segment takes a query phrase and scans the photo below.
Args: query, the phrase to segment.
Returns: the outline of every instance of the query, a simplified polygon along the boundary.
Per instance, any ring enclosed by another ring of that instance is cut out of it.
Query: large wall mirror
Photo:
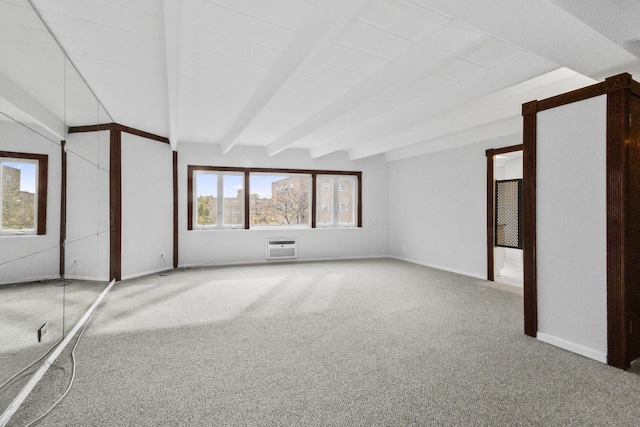
[[[0,237],[0,375],[0,413],[6,410],[48,354],[69,332],[108,284],[109,272],[109,132],[68,134],[67,127],[108,123],[112,120],[53,38],[27,0],[12,0],[0,3],[0,195],[2,202]]]

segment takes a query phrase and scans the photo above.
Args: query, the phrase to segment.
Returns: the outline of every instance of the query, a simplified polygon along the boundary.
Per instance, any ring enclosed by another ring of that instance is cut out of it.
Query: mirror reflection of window
[[[1,183],[0,199],[2,204],[0,228],[4,233],[25,234],[32,234],[36,232],[37,224],[37,162],[19,159],[0,158],[0,168],[3,179]]]

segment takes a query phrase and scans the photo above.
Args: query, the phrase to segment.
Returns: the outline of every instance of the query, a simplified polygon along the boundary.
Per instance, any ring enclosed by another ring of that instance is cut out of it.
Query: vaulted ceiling
[[[271,156],[291,148],[306,149],[314,159],[344,149],[352,160],[383,153],[390,161],[489,139],[518,144],[521,130],[521,103],[576,89],[620,72],[640,73],[640,0],[259,0],[29,0],[114,122],[168,137],[175,149],[183,142],[219,144],[222,155],[241,145],[260,146]],[[20,76],[29,71],[1,67],[0,74],[21,87]],[[2,38],[11,37],[9,27],[21,25],[4,12]],[[38,33],[19,40],[24,45],[43,43]],[[3,10],[12,11],[18,0],[0,0]],[[24,87],[34,98],[52,96]]]

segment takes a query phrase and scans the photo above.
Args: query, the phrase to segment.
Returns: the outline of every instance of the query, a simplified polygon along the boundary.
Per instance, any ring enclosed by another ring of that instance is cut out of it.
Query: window
[[[197,228],[244,228],[244,223],[242,216],[244,199],[243,190],[243,174],[212,171],[197,171],[194,175],[194,191],[197,207],[194,213],[194,222]]]
[[[35,234],[46,234],[46,217],[47,155],[8,152],[0,151],[0,199],[2,203],[0,226],[0,234],[6,235]]]
[[[328,227],[361,226],[361,216],[360,205],[361,172],[353,172],[308,170],[198,166],[189,165],[187,191],[188,230],[203,229],[281,227],[300,227],[305,228]]]
[[[317,186],[322,188],[322,192],[317,192],[317,205],[321,208],[316,211],[316,224],[321,227],[333,226],[334,222],[333,208],[334,200],[334,185],[332,177],[321,176],[317,178]]]
[[[319,207],[322,206],[317,211],[317,224],[322,227],[335,226],[354,226],[358,225],[358,196],[357,192],[358,184],[358,176],[330,175],[318,175],[317,180],[317,185],[322,188],[329,187],[328,191],[319,192],[317,202]]]
[[[310,185],[312,175],[302,174],[283,175],[279,174],[252,172],[250,176],[251,199],[254,206],[261,205],[261,210],[254,209],[250,211],[250,227],[269,226],[311,226],[310,202],[311,198]]]

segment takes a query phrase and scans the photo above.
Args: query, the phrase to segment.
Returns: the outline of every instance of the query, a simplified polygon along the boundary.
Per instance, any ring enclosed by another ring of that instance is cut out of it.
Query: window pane
[[[325,176],[318,176],[316,180],[317,185],[316,196],[317,199],[316,204],[316,225],[319,227],[333,225],[334,221],[333,207],[334,191],[334,178]]]
[[[311,179],[309,175],[281,175],[253,173],[250,178],[251,195],[250,200],[250,224],[257,226],[264,225],[275,226],[310,225],[310,185]]]
[[[344,225],[355,225],[356,202],[356,179],[353,177],[339,177],[339,184],[340,188],[339,197],[340,208],[339,213],[339,224]]]
[[[336,226],[356,226],[357,200],[357,177],[352,176],[330,175],[318,175],[316,180],[317,184],[316,219],[316,224],[319,227]]]
[[[0,185],[1,188],[0,197],[2,201],[1,224],[3,231],[35,231],[37,215],[37,188],[36,184],[37,180],[37,162],[25,161],[18,159],[0,159],[0,167],[2,178]]]
[[[217,225],[217,186],[218,178],[216,173],[204,172],[197,172],[195,175],[195,189],[197,205],[196,216],[196,224],[202,226]]]
[[[237,226],[244,226],[244,194],[243,185],[244,175],[223,175],[224,189],[224,216],[223,221],[224,225]]]

